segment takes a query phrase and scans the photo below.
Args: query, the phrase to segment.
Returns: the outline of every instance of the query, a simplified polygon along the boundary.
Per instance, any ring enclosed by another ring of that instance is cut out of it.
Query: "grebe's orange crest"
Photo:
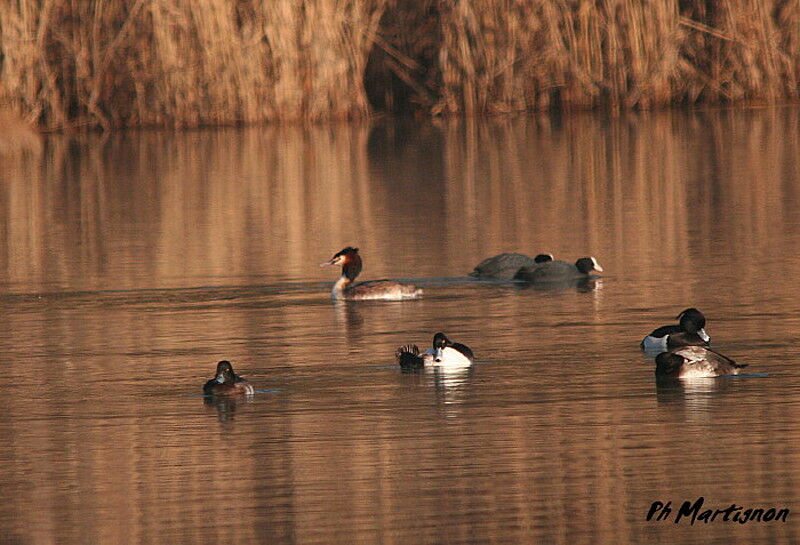
[[[343,275],[350,279],[351,281],[355,279],[361,271],[363,266],[362,261],[358,252],[358,248],[348,246],[335,254],[330,260],[324,263],[320,264],[320,266],[336,265],[342,265],[342,269]]]
[[[349,246],[334,254],[333,257],[328,261],[321,264],[319,266],[338,265],[353,262],[357,259],[361,260],[358,254],[358,248],[350,247]]]

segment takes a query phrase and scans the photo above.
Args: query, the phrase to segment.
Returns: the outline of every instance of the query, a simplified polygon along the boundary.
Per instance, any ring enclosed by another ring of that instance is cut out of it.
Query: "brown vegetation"
[[[0,105],[8,106],[52,129],[81,126],[212,125],[281,120],[367,117],[371,110],[462,113],[466,114],[570,108],[647,108],[678,103],[797,99],[800,80],[800,2],[793,0],[457,0],[133,0],[124,3],[107,0],[3,0],[0,15]]]
[[[797,98],[800,75],[800,2],[789,0],[722,0],[714,3],[697,0],[607,0],[541,1],[455,0],[449,15],[444,18],[445,38],[443,46],[444,101],[449,111],[499,111],[543,109],[553,106],[576,107],[648,107],[677,103],[712,102],[753,99]]]
[[[123,2],[104,0],[21,0],[11,3],[6,0],[0,12],[0,100],[22,111],[33,112],[45,126],[53,128],[81,125],[121,126],[170,124],[185,126],[250,122],[272,119],[346,118],[367,114],[362,75],[385,0],[350,0],[334,2],[327,0],[183,0],[139,0]]]
[[[42,144],[41,135],[28,122],[11,112],[0,109],[0,159],[7,161],[11,156],[28,155],[38,156],[42,151]]]

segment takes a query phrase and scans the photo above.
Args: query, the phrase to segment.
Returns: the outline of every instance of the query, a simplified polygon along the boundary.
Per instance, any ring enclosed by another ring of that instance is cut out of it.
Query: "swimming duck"
[[[362,270],[362,261],[357,248],[347,247],[337,253],[328,261],[319,266],[342,265],[342,274],[333,286],[332,295],[333,299],[352,300],[398,300],[419,298],[423,291],[415,286],[389,280],[382,280],[363,282],[352,284],[354,280]]]
[[[424,353],[420,354],[419,349],[416,345],[406,345],[398,348],[395,354],[398,364],[405,369],[417,369],[427,366],[468,366],[474,362],[474,356],[472,350],[464,344],[451,342],[444,333],[439,332],[434,335],[433,342],[433,347]]]
[[[254,388],[250,383],[235,373],[230,362],[224,360],[217,363],[216,377],[206,382],[203,389],[205,395],[233,395],[244,394],[249,395],[254,394]]]
[[[660,354],[655,358],[656,366],[655,373],[657,377],[666,378],[704,378],[731,375],[736,375],[748,364],[738,364],[731,359],[715,351],[699,346],[683,346]]]
[[[646,351],[662,350],[662,351],[683,346],[708,346],[710,338],[704,329],[706,321],[704,315],[697,308],[687,308],[678,315],[679,324],[663,326],[656,329],[644,338],[640,344],[641,348]]]
[[[521,268],[534,268],[543,263],[554,260],[552,254],[540,254],[533,258],[523,254],[517,253],[502,253],[484,260],[476,266],[470,276],[486,279],[512,280]]]
[[[559,260],[551,261],[542,263],[531,270],[521,269],[514,278],[521,280],[544,283],[551,282],[564,282],[596,278],[591,272],[594,271],[603,272],[603,269],[594,257],[586,257],[578,259],[574,264]]]

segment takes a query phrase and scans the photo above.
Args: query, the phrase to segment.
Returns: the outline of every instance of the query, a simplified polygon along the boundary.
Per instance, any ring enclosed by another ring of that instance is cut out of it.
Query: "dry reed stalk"
[[[484,0],[476,2],[454,0],[445,25],[442,69],[444,74],[443,100],[448,111],[482,112],[540,109],[551,107],[553,99],[568,106],[589,107],[603,105],[618,107],[641,106],[664,100],[669,77],[677,61],[677,47],[679,40],[677,1],[654,2],[577,0],[569,3],[553,0],[537,2]]]
[[[357,0],[334,2],[327,0],[306,0],[304,7],[304,17],[300,35],[304,53],[306,115],[313,119],[326,117],[347,118],[365,116],[368,110],[363,80],[366,63],[372,44],[371,38],[377,29],[386,2],[364,2]]]
[[[44,116],[55,118],[57,122],[63,122],[63,109],[61,96],[55,81],[55,75],[45,60],[44,37],[50,24],[52,9],[52,2],[41,2],[37,0],[18,0],[15,9],[8,5],[0,7],[0,56],[2,60],[0,75],[0,102],[14,110],[27,112],[34,118],[38,119]]]
[[[402,111],[409,101],[430,112],[487,113],[562,108],[645,108],[679,102],[796,99],[800,88],[800,2],[794,0],[481,0],[267,0],[0,0],[0,102],[48,127],[159,125],[193,126],[291,119],[355,118],[369,115],[365,77],[376,104]]]
[[[699,30],[684,49],[684,54],[692,68],[689,75],[706,82],[701,98],[712,102],[754,99],[772,99],[788,96],[797,98],[798,75],[797,68],[800,61],[800,51],[797,47],[798,31],[800,27],[800,12],[796,3],[779,0],[728,0],[720,3],[692,5],[681,14],[691,21],[697,21],[715,31]]]
[[[5,160],[12,156],[28,154],[35,156],[39,156],[42,151],[42,139],[40,134],[24,119],[20,117],[13,112],[0,109],[0,158]]]
[[[550,108],[553,100],[566,107],[640,108],[682,102],[788,98],[798,99],[800,64],[800,7],[795,0],[723,0],[719,2],[698,2],[618,0],[542,0],[536,3],[519,0],[450,0],[443,18],[442,71],[443,75],[442,110],[472,113]]]
[[[268,118],[273,114],[269,92],[271,81],[267,74],[268,50],[262,39],[262,31],[256,24],[259,19],[251,14],[249,25],[238,25],[233,3],[214,0],[202,0],[176,3],[165,0],[152,0],[149,9],[149,16],[152,21],[150,39],[153,45],[152,58],[147,60],[146,65],[153,73],[141,72],[148,103],[159,107],[142,107],[143,123],[168,123],[191,126],[255,121]]]
[[[0,102],[29,113],[46,127],[158,125],[198,126],[285,119],[351,118],[369,114],[362,77],[386,0],[140,0],[130,2],[50,0],[2,0],[0,15]]]

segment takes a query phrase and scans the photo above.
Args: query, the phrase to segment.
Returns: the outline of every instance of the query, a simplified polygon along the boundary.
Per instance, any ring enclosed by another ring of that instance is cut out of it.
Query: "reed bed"
[[[754,100],[797,99],[800,62],[800,4],[795,0],[721,0],[717,2],[682,0],[543,0],[536,2],[516,0],[454,0],[449,15],[444,18],[444,41],[442,50],[443,102],[447,111],[484,112],[574,107],[644,108],[684,103]]]
[[[44,127],[198,126],[293,120],[349,119],[369,116],[373,111],[469,114],[575,108],[650,108],[675,104],[798,99],[800,79],[800,0],[416,0],[78,0],[0,0],[0,106],[12,109]]]
[[[0,160],[7,161],[10,156],[28,155],[39,156],[42,151],[42,136],[28,122],[11,112],[0,109]]]
[[[172,125],[183,126],[213,125],[278,120],[360,117],[369,113],[362,82],[366,62],[386,0],[132,0],[128,3],[108,0],[2,0],[0,11],[0,103],[31,116],[47,127]]]

